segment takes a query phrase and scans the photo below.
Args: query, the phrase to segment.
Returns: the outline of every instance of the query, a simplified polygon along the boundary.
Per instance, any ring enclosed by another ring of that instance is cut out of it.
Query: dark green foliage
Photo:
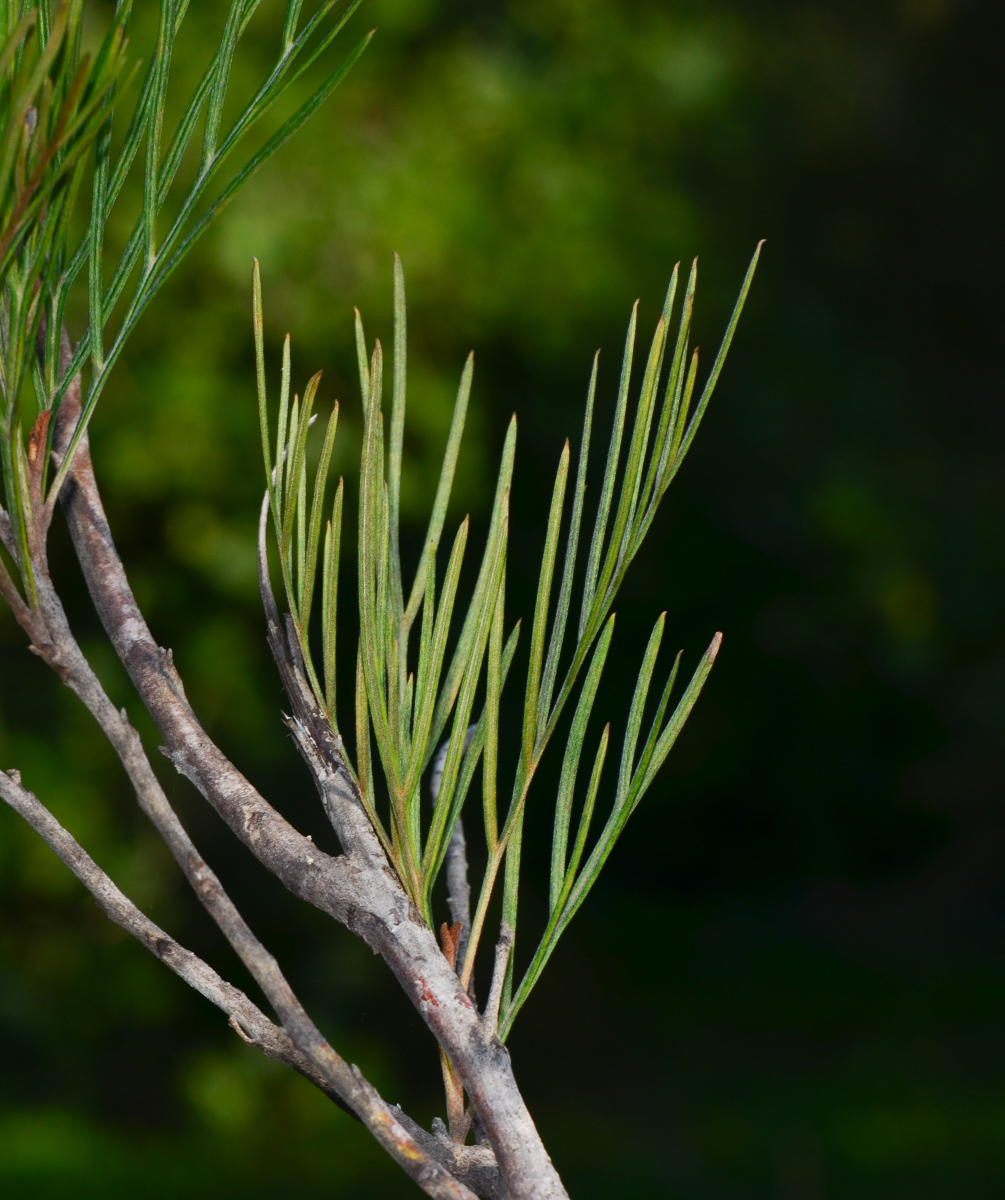
[[[559,457],[538,575],[525,684],[520,751],[514,764],[511,798],[499,823],[500,704],[521,627],[518,619],[505,641],[509,511],[516,443],[516,414],[510,420],[497,477],[485,546],[466,612],[452,629],[469,519],[459,523],[439,599],[436,592],[436,553],[459,457],[472,379],[473,355],[465,363],[422,553],[408,592],[400,552],[400,497],[406,401],[406,312],[404,270],[395,257],[393,386],[386,440],[384,431],[382,346],[376,341],[369,363],[360,311],[355,322],[363,421],[357,544],[359,595],[354,777],[369,818],[412,901],[435,930],[433,893],[483,752],[482,809],[487,860],[474,911],[462,915],[466,946],[459,975],[470,984],[500,872],[503,868],[502,925],[509,940],[516,936],[525,810],[534,777],[589,659],[568,736],[555,807],[549,921],[536,953],[515,990],[512,954],[501,996],[498,1030],[504,1040],[563,932],[589,892],[630,816],[655,778],[696,702],[718,652],[722,634],[717,633],[669,717],[666,710],[681,659],[678,654],[641,751],[636,752],[666,614],[657,618],[631,703],[611,812],[597,834],[590,830],[611,726],[605,725],[581,807],[571,859],[565,854],[582,748],[612,639],[615,597],[692,442],[722,369],[761,254],[757,247],[707,381],[695,400],[698,350],[688,355],[697,270],[694,262],[679,315],[675,311],[679,265],[674,269],[635,402],[629,444],[622,456],[632,379],[637,305],[633,307],[623,355],[615,414],[584,572],[576,572],[596,390],[596,357],[588,394],[574,496],[564,521],[569,441]],[[322,671],[317,670],[310,625],[328,477],[340,409],[333,406],[313,480],[308,469],[308,441],[320,374],[290,404],[290,337],[284,342],[276,434],[272,434],[265,359],[261,278],[256,259],[252,284],[259,415],[266,483],[258,536],[263,578],[268,576],[267,524],[270,513],[287,605],[316,704],[338,733],[335,678],[342,480],[336,489],[320,570]],[[423,777],[449,724],[430,817],[422,813]],[[582,592],[576,639],[566,643],[573,590]],[[552,603],[555,562],[564,526],[565,546],[561,585]],[[670,325],[676,315],[679,329],[664,372]],[[410,651],[411,632],[421,607],[419,647]],[[376,777],[370,755],[375,740],[383,779]],[[484,706],[475,717],[475,697],[484,686]]]

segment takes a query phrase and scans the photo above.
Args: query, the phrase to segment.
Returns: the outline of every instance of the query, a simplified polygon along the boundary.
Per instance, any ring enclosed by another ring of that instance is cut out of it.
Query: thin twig
[[[495,950],[495,960],[490,990],[483,1015],[483,1021],[490,1036],[495,1036],[498,1029],[499,1015],[505,977],[514,939],[514,930],[504,921],[501,925],[499,937]]]
[[[447,887],[447,902],[452,922],[461,926],[459,936],[456,940],[455,965],[459,976],[463,968],[471,927],[470,897],[471,891],[468,875],[468,864],[465,834],[462,817],[458,815],[445,857],[445,872]],[[440,790],[450,739],[446,739],[438,749],[432,762],[429,785],[432,802],[435,807]],[[477,727],[472,724],[466,731],[464,747],[466,752]]]

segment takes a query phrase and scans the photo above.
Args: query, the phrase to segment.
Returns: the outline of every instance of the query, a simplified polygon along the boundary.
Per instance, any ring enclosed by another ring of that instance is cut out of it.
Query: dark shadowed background
[[[719,628],[725,647],[694,716],[516,1027],[510,1046],[533,1112],[574,1197],[699,1200],[967,1200],[1005,1194],[1005,418],[1002,196],[1004,8],[981,0],[366,0],[342,46],[377,24],[374,44],[327,106],[228,211],[147,315],[93,422],[94,455],[130,575],[161,644],[173,646],[194,706],[223,747],[301,829],[326,837],[317,801],[280,723],[281,695],[268,658],[254,579],[253,529],[261,485],[250,322],[250,258],[261,258],[272,364],[289,329],[297,384],[324,367],[323,401],[342,400],[338,468],[354,487],[359,422],[351,305],[360,305],[370,335],[390,335],[391,252],[401,253],[409,285],[410,415],[404,500],[413,538],[425,520],[461,363],[476,349],[473,407],[452,522],[469,510],[483,529],[493,466],[511,410],[520,413],[509,609],[528,613],[551,478],[564,437],[577,438],[591,355],[601,345],[600,426],[609,423],[625,321],[637,295],[648,338],[674,261],[701,253],[697,329],[707,365],[757,238],[769,240],[732,355],[700,435],[624,588],[605,709],[623,715],[647,632],[661,608],[690,665]],[[220,1016],[105,920],[61,864],[5,809],[0,825],[0,1192],[11,1197],[405,1197],[416,1193],[362,1130],[304,1084],[239,1045]],[[133,805],[122,775],[83,709],[25,649],[19,627],[0,613],[0,766],[13,766],[158,922],[244,982]],[[440,1105],[435,1047],[381,965],[360,943],[265,879],[185,783],[163,773],[194,834],[343,1053],[427,1122]],[[84,643],[119,702],[132,704],[57,529],[53,556]],[[265,65],[273,3],[250,28],[235,86],[249,86]],[[203,0],[190,13],[191,79],[226,6]],[[531,820],[532,858],[545,862],[544,827]],[[541,874],[526,893],[527,920],[540,910]],[[346,575],[345,625],[351,646],[353,577]],[[157,5],[143,0],[135,53]]]

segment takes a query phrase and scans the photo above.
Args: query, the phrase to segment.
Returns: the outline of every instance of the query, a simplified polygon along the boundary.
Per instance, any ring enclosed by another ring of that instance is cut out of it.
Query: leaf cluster
[[[260,0],[229,0],[219,41],[193,93],[181,101],[181,115],[170,137],[164,125],[173,66],[190,0],[161,0],[156,46],[147,63],[125,72],[126,35],[132,0],[118,0],[110,30],[94,58],[79,57],[82,0],[63,0],[54,18],[46,0],[25,13],[6,0],[0,118],[0,198],[2,202],[2,343],[3,397],[0,407],[5,495],[15,531],[15,566],[30,604],[32,593],[31,525],[50,511],[111,371],[144,311],[188,251],[249,178],[323,103],[365,49],[369,35],[341,63],[326,70],[321,81],[258,150],[233,167],[239,147],[303,74],[324,56],[361,0],[352,0],[334,20],[335,0],[321,0],[305,19],[302,0],[287,0],[272,68],[234,118],[223,121],[232,71],[240,40],[260,6]],[[109,220],[131,174],[142,177],[142,205],[116,261],[104,262]],[[60,460],[50,471],[52,417],[86,364],[87,384]],[[85,278],[90,324],[74,348],[61,345],[64,313],[71,288]],[[89,218],[81,236],[73,243],[69,223],[87,163],[90,170]],[[25,375],[31,373],[36,421],[26,450],[21,406]],[[198,155],[193,179],[183,180],[179,173],[184,159]],[[133,74],[132,101],[125,112],[121,103]],[[30,353],[38,331],[39,354]]]
[[[31,506],[31,475],[37,473],[38,446],[25,447],[21,438],[20,403],[23,383],[33,358],[34,340],[45,310],[45,301],[58,277],[70,220],[87,165],[88,153],[112,111],[116,87],[124,83],[126,13],[118,13],[95,56],[80,53],[83,0],[63,0],[53,17],[46,3],[21,13],[17,4],[7,0],[0,14],[0,266],[3,283],[0,334],[0,427],[2,460],[8,503],[15,515],[20,558],[27,563],[30,557],[25,513]]]
[[[357,532],[359,629],[355,690],[356,776],[369,817],[414,904],[433,925],[433,888],[480,767],[486,863],[459,973],[468,987],[490,908],[501,882],[502,924],[516,934],[524,815],[531,783],[566,710],[572,709],[555,800],[547,927],[519,982],[511,958],[501,996],[500,1035],[505,1037],[561,935],[598,876],[625,824],[654,779],[701,691],[721,643],[718,633],[671,709],[681,656],[677,656],[648,725],[644,720],[666,615],[658,617],[642,660],[620,753],[613,799],[599,832],[594,821],[611,739],[607,723],[581,771],[587,735],[614,630],[615,596],[695,435],[721,371],[757,264],[757,248],[709,375],[698,391],[698,349],[689,347],[698,264],[692,266],[670,339],[680,272],[675,268],[646,358],[634,406],[629,405],[636,344],[637,304],[631,313],[599,497],[587,543],[584,514],[598,368],[594,358],[574,479],[570,484],[570,448],[567,440],[559,457],[547,523],[524,680],[520,748],[504,782],[500,753],[500,700],[509,678],[521,626],[506,623],[506,575],[509,504],[517,431],[514,416],[504,441],[488,528],[472,593],[465,608],[458,603],[458,585],[471,531],[466,517],[453,534],[442,572],[445,521],[471,392],[473,356],[464,365],[421,556],[410,584],[403,577],[400,550],[400,490],[407,383],[407,324],[404,277],[400,261],[394,263],[394,341],[390,367],[390,405],[385,406],[385,358],[379,340],[369,349],[358,310],[356,332],[363,421]],[[319,375],[291,402],[290,341],[284,343],[278,417],[274,433],[268,405],[260,276],[255,263],[254,302],[259,407],[267,486],[262,515],[270,515],[290,615],[316,702],[338,735],[335,684],[336,626],[343,492],[340,478],[327,522],[327,482],[339,417],[334,406],[313,480],[306,451]],[[315,663],[310,621],[320,575],[320,667]],[[422,781],[436,755],[431,809],[422,802]]]

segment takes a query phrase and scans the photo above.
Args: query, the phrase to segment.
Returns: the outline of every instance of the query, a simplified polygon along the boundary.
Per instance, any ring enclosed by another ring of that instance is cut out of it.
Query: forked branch
[[[406,1127],[400,1113],[386,1104],[357,1068],[346,1063],[308,1022],[298,1019],[293,1033],[272,1023],[244,993],[222,979],[209,965],[175,941],[136,907],[21,781],[17,771],[0,772],[0,797],[40,835],[92,894],[106,915],[138,940],[187,983],[227,1015],[236,1032],[268,1056],[295,1069],[341,1105],[355,1113],[394,1160],[435,1200],[471,1200],[494,1193],[483,1190],[476,1194],[457,1177],[464,1173],[463,1156],[441,1148],[438,1155],[449,1160],[454,1173],[429,1153],[438,1149],[437,1140],[427,1134],[422,1148]],[[475,1155],[474,1169],[484,1189],[488,1173],[484,1153]]]

